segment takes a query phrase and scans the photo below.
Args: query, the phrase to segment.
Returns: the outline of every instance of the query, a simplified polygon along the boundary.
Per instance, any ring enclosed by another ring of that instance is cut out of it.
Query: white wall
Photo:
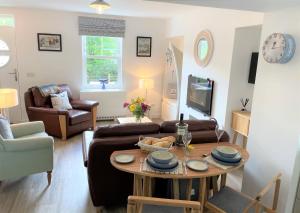
[[[263,14],[259,13],[217,9],[209,8],[199,8],[197,13],[191,12],[179,15],[173,18],[168,21],[168,26],[167,37],[184,36],[183,67],[181,96],[180,107],[180,111],[185,113],[185,119],[190,115],[199,119],[203,118],[202,114],[186,106],[187,86],[188,75],[191,74],[200,77],[209,78],[215,81],[214,95],[213,99],[212,114],[221,124],[225,124],[225,120],[229,82],[231,69],[231,63],[234,41],[235,28],[245,26],[262,24]],[[215,47],[213,55],[209,65],[205,68],[202,68],[195,63],[194,56],[194,45],[195,39],[198,33],[206,29],[210,30],[213,36]]]
[[[284,212],[288,213],[291,211],[285,210],[289,189],[297,186],[291,185],[291,180],[297,148],[300,129],[300,101],[299,97],[300,85],[300,62],[299,58],[300,50],[299,46],[300,42],[300,27],[299,18],[300,20],[299,8],[295,8],[266,14],[263,26],[261,45],[267,36],[275,32],[286,33],[293,35],[298,46],[294,57],[288,64],[268,64],[261,56],[259,60],[252,109],[250,132],[248,143],[248,149],[250,153],[250,160],[246,164],[243,185],[243,191],[253,195],[259,191],[266,183],[269,180],[279,172],[283,173],[279,202],[279,212]]]
[[[22,95],[30,86],[40,85],[50,83],[69,83],[75,96],[79,98],[79,93],[82,81],[82,57],[81,38],[78,34],[78,15],[88,15],[84,14],[48,10],[26,9],[14,9],[16,8],[7,9],[1,8],[0,13],[9,14],[14,14],[16,21],[16,40],[21,89]],[[161,81],[164,68],[164,53],[166,44],[165,35],[165,21],[161,19],[130,17],[120,17],[126,19],[126,35],[124,41],[124,52],[123,65],[124,88],[127,92],[128,99],[138,95],[143,96],[145,92],[138,89],[138,79],[142,77],[150,77],[154,79],[155,83],[155,87],[149,94],[149,101],[154,104],[152,111],[154,117],[160,117],[161,95]],[[42,52],[38,51],[37,40],[37,33],[55,33],[62,34],[62,52]],[[136,57],[136,36],[152,36],[153,42],[151,58],[140,58]]]
[[[253,98],[254,85],[248,83],[248,79],[252,52],[259,52],[259,47],[261,35],[261,25],[257,26],[254,26],[237,28],[235,31],[234,43],[232,59],[230,76],[228,93],[227,106],[226,123],[227,126],[226,129],[230,129],[232,113],[232,111],[240,110],[242,107],[240,100],[240,98],[249,98],[250,100],[246,108],[249,111],[251,111],[252,100]]]

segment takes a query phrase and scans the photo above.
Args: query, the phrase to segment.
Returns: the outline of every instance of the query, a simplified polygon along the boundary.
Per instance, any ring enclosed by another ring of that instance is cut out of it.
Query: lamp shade
[[[109,9],[111,6],[109,4],[102,0],[97,0],[95,1],[89,4],[91,5],[88,5],[92,8],[99,10],[97,11],[102,11],[106,9]]]
[[[4,88],[2,89],[0,89],[0,107],[1,109],[5,108],[9,108],[12,107],[17,106],[19,102],[18,99],[18,93],[16,89]]]
[[[153,89],[154,87],[154,81],[151,79],[140,79],[139,82],[139,88],[142,89]]]

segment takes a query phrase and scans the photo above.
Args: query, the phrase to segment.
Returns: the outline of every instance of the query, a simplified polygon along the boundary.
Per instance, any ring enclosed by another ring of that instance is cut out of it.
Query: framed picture
[[[38,44],[38,50],[41,51],[62,51],[62,47],[61,34],[53,34],[39,33],[37,34]]]
[[[152,37],[142,37],[138,36],[137,39],[137,49],[136,56],[139,57],[151,57],[152,40]]]

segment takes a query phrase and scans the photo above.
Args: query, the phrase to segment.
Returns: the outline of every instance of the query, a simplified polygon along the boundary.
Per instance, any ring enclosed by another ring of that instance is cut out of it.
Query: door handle
[[[14,75],[15,80],[17,83],[18,79],[18,73],[16,69],[13,70],[15,71],[7,74]]]

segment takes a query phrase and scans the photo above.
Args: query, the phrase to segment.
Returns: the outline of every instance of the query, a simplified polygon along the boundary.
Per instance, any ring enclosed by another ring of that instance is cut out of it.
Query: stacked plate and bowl
[[[167,151],[154,151],[148,155],[146,160],[147,160],[148,165],[154,170],[160,171],[163,172],[169,172],[173,171],[177,168],[178,164],[178,160],[176,156],[174,154]]]
[[[239,165],[239,164],[242,159],[241,155],[238,150],[232,147],[228,146],[219,146],[215,148],[214,148],[211,153],[212,158],[218,163],[227,166],[235,166]]]

